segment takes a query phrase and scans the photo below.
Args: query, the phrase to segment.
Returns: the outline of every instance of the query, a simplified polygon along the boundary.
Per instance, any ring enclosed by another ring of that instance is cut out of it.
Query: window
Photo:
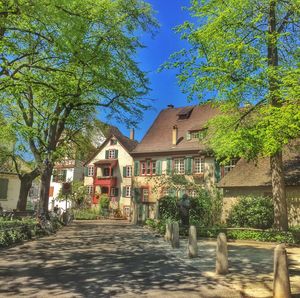
[[[66,178],[67,170],[59,170],[57,169],[53,171],[53,177],[52,181],[55,182],[59,183],[66,182]]]
[[[147,165],[146,167],[146,162],[141,162],[141,175],[146,175],[146,171]]]
[[[195,174],[199,174],[204,173],[204,159],[202,158],[197,158],[199,157],[195,158],[194,159],[194,172]]]
[[[111,194],[109,195],[114,196],[118,196],[118,189],[114,187],[112,187],[111,190]]]
[[[174,170],[175,174],[184,174],[185,172],[184,159],[174,159]]]
[[[149,189],[147,188],[143,188],[142,191],[142,201],[147,202],[149,199]]]
[[[93,193],[93,189],[94,189],[92,185],[88,185],[90,186],[87,186],[87,190],[88,194],[92,195]]]
[[[116,145],[117,144],[117,140],[115,139],[111,139],[110,141],[110,145]]]
[[[234,159],[230,160],[230,162],[224,166],[224,175],[225,175],[232,170],[235,166],[238,160],[239,159]]]
[[[108,150],[108,158],[110,159],[114,159],[116,155],[115,152],[117,151],[110,149],[112,150]]]
[[[141,175],[155,175],[156,173],[156,161],[149,160],[141,162]]]
[[[131,197],[131,186],[126,186],[125,189],[125,197]]]
[[[131,177],[132,175],[132,166],[126,166],[125,175],[125,177]]]
[[[103,177],[108,177],[113,176],[113,170],[112,168],[110,172],[110,168],[103,168]]]
[[[94,174],[94,166],[89,166],[88,169],[88,176],[93,176]]]

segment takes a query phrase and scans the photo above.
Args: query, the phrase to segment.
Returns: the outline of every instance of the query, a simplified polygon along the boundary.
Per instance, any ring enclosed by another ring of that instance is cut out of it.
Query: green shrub
[[[272,201],[270,198],[258,197],[242,197],[236,205],[234,205],[229,214],[227,221],[228,225],[234,227],[247,227],[263,229],[267,229],[272,227],[274,220],[274,210]]]
[[[94,208],[89,208],[91,209],[76,209],[72,212],[74,212],[74,218],[78,220],[94,220],[99,218],[99,213],[98,209]]]
[[[166,226],[166,222],[167,221],[163,220],[147,219],[145,222],[146,225],[156,232],[163,235],[164,233],[165,235]]]
[[[165,196],[159,199],[159,211],[160,219],[164,221],[177,221],[181,218],[179,216],[178,199],[175,197],[169,196]]]
[[[106,195],[101,195],[101,197],[99,201],[99,211],[100,215],[106,215],[108,208],[109,210],[110,201],[109,197]]]

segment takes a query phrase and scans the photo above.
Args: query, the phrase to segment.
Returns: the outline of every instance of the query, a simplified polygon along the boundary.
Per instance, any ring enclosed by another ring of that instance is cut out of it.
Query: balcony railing
[[[94,181],[94,185],[104,186],[108,186],[113,187],[117,185],[117,177],[109,176],[100,176],[102,177],[97,176]]]

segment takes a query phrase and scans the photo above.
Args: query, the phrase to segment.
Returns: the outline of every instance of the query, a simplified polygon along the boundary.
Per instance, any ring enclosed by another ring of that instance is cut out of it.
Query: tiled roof
[[[243,159],[239,160],[237,164],[233,170],[232,170],[220,181],[219,186],[224,188],[229,187],[249,187],[266,186],[270,186],[271,184],[270,158],[260,158],[257,163],[253,162],[248,162]],[[287,186],[300,186],[300,150],[298,146],[291,148],[286,148],[283,152],[283,159],[285,182]]]
[[[170,107],[161,111],[152,125],[142,140],[133,151],[133,154],[138,153],[170,152],[196,150],[203,151],[209,149],[197,139],[187,140],[186,135],[188,131],[199,130],[204,127],[208,120],[209,120],[218,114],[218,110],[210,105],[212,104],[207,103],[202,105],[177,108]],[[178,128],[178,140],[177,145],[172,145],[172,129],[175,124]],[[179,119],[183,114],[187,114],[191,113],[187,119]]]

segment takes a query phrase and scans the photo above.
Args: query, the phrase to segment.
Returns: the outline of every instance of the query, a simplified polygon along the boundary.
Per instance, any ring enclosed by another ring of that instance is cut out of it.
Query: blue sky
[[[160,110],[166,108],[167,104],[172,104],[176,107],[192,104],[187,102],[187,96],[181,92],[177,83],[175,70],[166,70],[162,72],[157,71],[160,65],[164,63],[172,53],[181,49],[187,44],[184,41],[180,40],[180,36],[173,31],[174,27],[189,19],[189,12],[181,8],[189,6],[190,0],[148,0],[156,12],[156,17],[160,24],[160,29],[155,37],[147,36],[143,37],[143,41],[147,48],[140,50],[137,60],[143,70],[148,72],[148,76],[150,80],[150,86],[152,90],[148,95],[148,97],[155,100],[153,103],[153,109],[144,113],[144,119],[136,130],[135,136],[138,141],[141,140],[155,119]],[[124,126],[112,121],[111,124],[117,125],[123,133],[128,136],[130,131]]]

